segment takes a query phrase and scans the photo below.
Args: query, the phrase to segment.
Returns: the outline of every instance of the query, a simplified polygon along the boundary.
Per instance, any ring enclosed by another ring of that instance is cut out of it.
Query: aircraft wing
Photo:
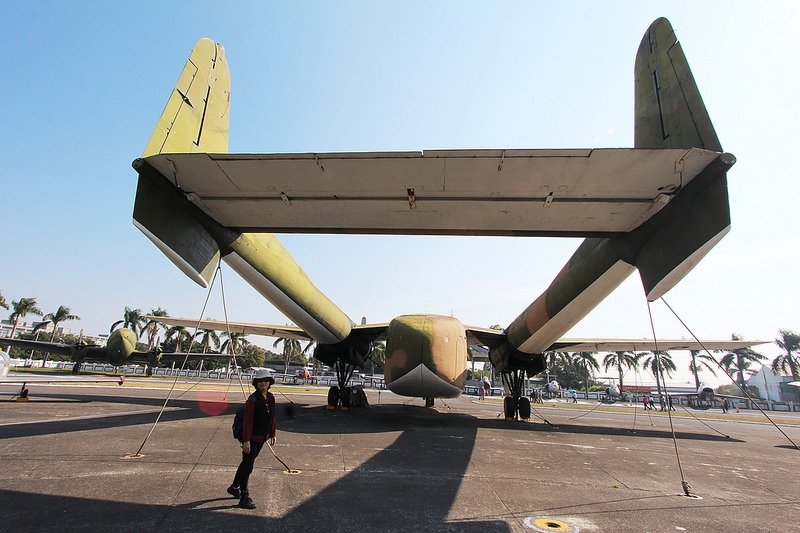
[[[228,331],[245,334],[262,335],[262,336],[288,338],[306,341],[312,340],[310,336],[297,326],[285,326],[238,322],[229,322],[205,319],[200,321],[196,319],[173,317],[165,317],[148,315],[144,318],[169,325],[191,328],[197,327],[201,329],[210,329],[218,331]]]
[[[703,350],[703,346],[709,350],[732,350],[767,343],[768,341],[727,340],[723,341],[712,340],[699,342],[682,339],[678,340],[660,339],[657,344],[652,340],[642,339],[579,338],[572,339],[563,338],[557,341],[547,348],[544,352],[577,352],[581,351],[600,352],[629,351],[680,350]],[[493,347],[499,345],[504,341],[506,334],[502,331],[486,328],[467,326],[466,330],[469,344]]]
[[[2,338],[0,341],[0,345],[12,346],[24,349],[43,351],[71,356],[76,345],[70,344],[55,343],[20,339],[12,339]]]
[[[180,362],[186,359],[190,360],[211,359],[232,359],[233,355],[216,353],[183,353],[133,352],[126,362],[152,364],[156,358],[161,362],[174,361]]]
[[[15,384],[38,383],[79,383],[84,382],[88,383],[107,382],[113,382],[122,385],[124,382],[124,376],[79,376],[75,377],[63,376],[45,376],[37,375],[23,376],[18,375],[14,376],[6,376],[0,377],[0,384]]]
[[[732,350],[766,343],[769,341],[731,341],[706,341],[672,340],[666,339],[656,342],[650,339],[561,339],[551,345],[546,351],[565,352],[577,352],[581,351],[600,352],[628,351],[681,350]]]
[[[476,327],[472,326],[466,326],[467,340],[469,345],[475,345],[486,346],[491,348],[500,344],[505,340],[506,336],[503,331],[489,328]]]
[[[165,317],[148,315],[144,318],[169,325],[194,328],[196,326],[202,329],[212,329],[218,331],[229,331],[239,333],[281,338],[290,338],[305,341],[312,341],[311,337],[299,327],[287,325],[275,325],[239,322],[229,322],[205,319],[200,321],[193,319],[174,317]],[[354,325],[352,330],[373,340],[385,340],[385,335],[388,323]]]
[[[151,167],[205,213],[224,226],[241,232],[278,232],[384,234],[598,236],[631,231],[650,218],[720,154],[699,148],[625,149],[499,150],[433,150],[418,152],[338,153],[316,154],[243,154],[163,153],[134,161],[134,166],[140,173]]]

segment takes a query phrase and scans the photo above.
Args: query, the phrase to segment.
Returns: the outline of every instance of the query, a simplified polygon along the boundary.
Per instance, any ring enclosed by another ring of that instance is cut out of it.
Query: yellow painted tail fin
[[[228,145],[230,91],[230,75],[222,45],[204,37],[198,41],[185,65],[141,158],[164,153],[227,153]],[[164,254],[192,279],[202,286],[206,287],[220,258],[219,244],[199,220],[203,217],[188,200],[151,171],[143,158],[133,162],[139,176],[133,216],[135,225],[162,250]]]
[[[207,38],[202,38],[196,44],[185,66],[144,151],[142,157],[163,153],[186,153],[193,152],[216,153],[227,153],[228,147],[230,88],[230,74],[222,45]]]

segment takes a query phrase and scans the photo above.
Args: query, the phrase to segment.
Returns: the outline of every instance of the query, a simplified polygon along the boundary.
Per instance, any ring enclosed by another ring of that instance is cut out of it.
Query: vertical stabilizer
[[[185,153],[190,152],[225,153],[228,149],[230,89],[230,75],[222,45],[207,38],[202,38],[196,44],[176,84],[142,156],[145,157],[160,153]]]
[[[699,148],[719,152],[723,151],[682,49],[668,20],[661,18],[653,22],[644,36],[637,54],[635,68],[635,148]],[[730,222],[726,172],[736,160],[731,154],[722,154],[687,186],[676,192],[677,196],[656,216],[634,232],[636,239],[642,242],[636,261],[648,299],[652,301],[664,294],[686,275],[729,230]],[[679,164],[674,171],[681,172]]]
[[[699,148],[721,152],[721,146],[680,44],[669,21],[664,18],[659,18],[651,24],[642,40],[636,56],[635,75],[635,148]]]
[[[196,44],[182,71],[143,154],[143,158],[160,153],[226,153],[228,148],[230,89],[230,75],[222,45],[203,37]],[[135,225],[175,264],[192,279],[202,286],[206,286],[221,256],[217,241],[198,220],[193,208],[178,192],[140,171],[133,216]]]

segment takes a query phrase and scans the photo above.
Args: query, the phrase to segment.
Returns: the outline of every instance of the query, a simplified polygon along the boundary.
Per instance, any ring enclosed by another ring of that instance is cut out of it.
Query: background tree
[[[245,348],[251,344],[246,338],[246,334],[238,332],[231,332],[225,331],[221,333],[221,337],[226,337],[226,340],[221,343],[221,352],[238,356]],[[253,366],[260,366],[258,365],[250,365]]]
[[[52,323],[53,327],[50,339],[50,343],[54,341],[58,324],[64,321],[71,320],[80,320],[79,316],[72,314],[70,308],[62,305],[53,313],[49,313],[43,316],[43,322],[39,324],[43,327],[48,323]]]
[[[304,363],[304,360],[301,354],[302,352],[300,343],[297,339],[280,337],[274,342],[273,347],[277,348],[279,344],[283,344],[282,355],[284,362],[284,373],[288,375],[290,360],[298,360]]]
[[[780,329],[780,337],[774,341],[785,353],[778,356],[772,362],[772,370],[777,374],[786,374],[791,375],[794,381],[800,380],[800,336],[792,331]]]
[[[194,340],[202,354],[208,353],[212,351],[212,347],[215,350],[219,350],[220,346],[220,340],[219,336],[214,329],[200,329],[195,333]]]
[[[266,359],[270,352],[260,347],[245,340],[243,340],[244,344],[241,349],[237,354],[236,361],[242,368],[259,367],[263,367]]]
[[[28,314],[40,316],[44,313],[37,307],[37,303],[35,298],[22,298],[18,301],[12,301],[12,308],[13,310],[9,317],[9,318],[12,323],[12,330],[9,338],[14,338],[17,326],[20,319],[25,317]]]
[[[5,309],[9,309],[9,307],[4,296],[3,297],[2,292],[0,292],[0,307],[4,308]]]
[[[610,367],[616,367],[619,378],[619,389],[621,393],[623,390],[623,367],[630,369],[636,369],[639,365],[639,356],[633,352],[627,351],[617,351],[606,355],[603,360],[604,369],[606,370]]]
[[[696,389],[700,387],[699,373],[704,369],[709,371],[716,376],[716,370],[718,367],[715,359],[707,353],[703,353],[698,350],[690,350],[691,358],[689,368],[693,375],[695,380]]]
[[[146,334],[148,341],[148,351],[152,349],[155,346],[159,330],[166,332],[167,328],[165,324],[161,323],[154,319],[149,319],[143,328],[143,332]],[[163,317],[168,316],[168,312],[160,307],[151,310],[149,314],[156,317]]]
[[[672,355],[665,351],[651,352],[643,361],[642,367],[649,369],[656,380],[658,397],[663,411],[664,405],[664,396],[663,398],[661,383],[666,381],[664,375],[671,377],[672,372],[678,369],[672,359]],[[645,356],[648,352],[643,352],[640,356]]]
[[[165,339],[160,348],[165,352],[188,352],[192,342],[192,336],[184,326],[172,326],[165,332]]]
[[[726,371],[731,377],[736,376],[736,382],[743,390],[746,385],[744,376],[745,372],[751,372],[751,368],[753,364],[767,359],[766,357],[754,351],[752,348],[747,347],[732,350],[731,352],[725,354],[720,361],[721,365],[726,369]],[[734,333],[731,337],[734,340],[742,340],[741,336]]]
[[[599,370],[599,365],[593,352],[576,352],[571,356],[575,365],[582,369],[584,376],[586,397],[588,398],[589,386],[589,381],[593,371]]]
[[[370,354],[370,373],[374,375],[375,371],[375,364],[379,364],[382,368],[385,364],[386,352],[386,343],[383,341],[376,341],[372,343],[372,348]]]
[[[226,340],[222,342],[220,350],[223,353],[230,355],[235,355],[235,359],[228,359],[226,364],[230,367],[235,364],[243,368],[258,367],[263,366],[266,351],[250,343],[246,338],[246,334],[239,332],[233,332],[223,331],[220,337],[226,337]],[[251,350],[250,347],[257,348],[262,351],[255,350]]]
[[[110,328],[110,332],[112,332],[120,326],[131,330],[137,338],[141,335],[145,321],[145,319],[142,313],[141,309],[131,309],[126,306],[123,315],[123,319],[113,323]]]
[[[71,310],[67,307],[62,305],[58,307],[55,313],[49,313],[43,316],[43,321],[38,324],[34,327],[34,331],[44,327],[50,323],[54,324],[50,339],[50,342],[54,342],[58,324],[61,322],[68,320],[80,320],[79,316],[71,314]],[[45,366],[46,362],[47,362],[49,353],[45,351],[42,366]]]

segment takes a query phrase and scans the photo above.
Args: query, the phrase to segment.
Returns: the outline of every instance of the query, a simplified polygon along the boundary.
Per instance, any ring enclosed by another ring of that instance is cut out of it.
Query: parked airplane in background
[[[749,399],[743,396],[738,396],[719,394],[715,392],[712,386],[702,381],[694,393],[669,393],[669,396],[674,398],[683,397],[688,398],[690,401],[695,400],[699,402],[706,402],[710,407],[716,398],[724,398],[741,400],[745,400]]]
[[[355,367],[362,367],[374,341],[386,338],[386,388],[403,395],[427,399],[460,395],[466,378],[468,342],[488,346],[490,359],[512,393],[506,401],[506,416],[525,416],[531,407],[522,394],[523,379],[545,370],[544,352],[580,350],[558,339],[638,268],[648,301],[656,300],[681,280],[730,229],[726,174],[736,159],[722,149],[681,48],[668,21],[662,17],[650,25],[638,49],[635,66],[635,139],[633,149],[439,150],[420,152],[268,154],[228,154],[230,76],[222,45],[205,38],[197,42],[142,156],[132,163],[139,176],[133,215],[134,224],[189,277],[205,288],[221,258],[299,327],[263,327],[316,341],[315,358],[337,368],[339,385],[329,391],[329,404],[339,403]],[[388,323],[357,325],[315,286],[272,232],[445,235],[578,236],[587,237],[545,291],[502,331],[464,326],[457,318],[424,314],[400,315]],[[630,350],[632,344],[619,341],[607,350]],[[725,348],[753,345],[728,341]]]
[[[109,376],[77,377],[30,375],[25,375],[9,376],[8,373],[11,366],[11,361],[9,356],[6,352],[0,351],[0,385],[11,384],[22,385],[19,391],[16,395],[18,400],[24,400],[28,398],[28,394],[27,383],[85,383],[114,382],[120,385],[124,384],[124,376],[113,377]]]
[[[105,346],[90,345],[81,343],[69,344],[17,339],[1,339],[2,344],[26,349],[59,354],[69,356],[70,360],[74,362],[73,373],[79,373],[82,362],[104,362],[116,366],[135,363],[142,363],[152,366],[156,366],[163,361],[182,361],[187,357],[191,360],[217,358],[226,358],[230,356],[223,354],[175,353],[164,353],[157,349],[146,352],[136,351],[137,337],[131,330],[122,328],[114,331],[109,335]]]

